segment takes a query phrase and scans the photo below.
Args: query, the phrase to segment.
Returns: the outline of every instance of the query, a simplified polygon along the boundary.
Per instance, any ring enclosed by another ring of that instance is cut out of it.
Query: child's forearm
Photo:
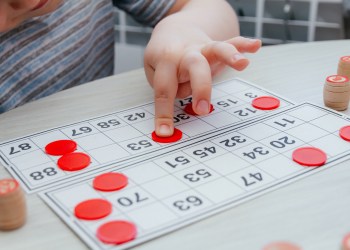
[[[177,23],[179,25],[192,25],[196,26],[206,34],[213,40],[225,40],[239,35],[239,27],[237,17],[231,6],[224,0],[179,0],[169,12],[168,17],[163,20],[167,22]]]

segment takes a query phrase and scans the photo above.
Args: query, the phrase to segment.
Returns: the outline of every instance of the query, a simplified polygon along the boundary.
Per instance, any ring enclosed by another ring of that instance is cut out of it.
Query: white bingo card
[[[203,140],[190,143],[171,152],[155,157],[151,157],[143,162],[133,163],[120,168],[116,168],[112,171],[122,173],[129,178],[129,183],[123,190],[108,192],[96,191],[92,186],[93,177],[82,179],[78,182],[69,186],[58,188],[42,193],[41,196],[45,201],[81,238],[91,249],[123,249],[131,247],[194,222],[267,192],[329,167],[339,162],[350,158],[350,142],[343,140],[339,135],[339,128],[350,124],[349,120],[338,113],[308,103],[304,103],[275,113],[271,113],[254,121],[206,135]],[[137,228],[137,237],[130,242],[120,245],[103,244],[96,236],[96,231],[99,226],[113,220],[125,220],[134,223]],[[92,198],[100,198],[108,200],[113,206],[112,213],[105,218],[93,221],[87,221],[76,218],[73,212],[76,204]],[[304,167],[291,160],[293,150],[305,146],[317,147],[327,154],[327,163],[320,167]]]
[[[215,110],[209,115],[199,117],[186,114],[183,110],[184,106],[191,102],[191,98],[176,101],[174,118],[175,126],[183,132],[183,138],[180,142],[169,144],[162,144],[154,142],[150,137],[154,129],[154,104],[150,103],[106,115],[75,123],[47,130],[9,141],[0,144],[0,164],[7,168],[15,178],[21,182],[23,188],[30,193],[69,183],[102,170],[124,165],[128,162],[143,158],[151,154],[155,155],[172,151],[182,144],[193,138],[205,135],[219,129],[237,125],[249,120],[258,118],[274,111],[264,111],[253,108],[250,103],[254,98],[266,95],[277,96],[252,84],[239,79],[234,79],[214,85],[212,95],[212,103]],[[78,147],[77,152],[83,152],[91,156],[91,164],[82,171],[72,172],[63,171],[57,167],[58,157],[47,155],[44,150],[45,146],[52,141],[70,139],[77,141]],[[279,109],[293,105],[291,102],[281,97],[276,97],[282,102]]]

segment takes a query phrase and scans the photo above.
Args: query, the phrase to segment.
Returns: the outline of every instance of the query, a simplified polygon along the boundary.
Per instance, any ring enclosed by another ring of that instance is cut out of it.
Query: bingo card
[[[304,103],[261,116],[255,120],[223,129],[217,129],[212,133],[207,133],[199,140],[188,140],[188,143],[176,147],[171,151],[121,166],[116,165],[112,172],[122,174],[128,178],[128,184],[120,190],[107,192],[96,190],[92,185],[97,176],[82,178],[76,183],[59,188],[55,188],[40,194],[45,201],[83,240],[91,249],[123,249],[131,247],[199,220],[262,194],[329,167],[339,162],[350,158],[350,137],[344,139],[339,135],[339,131],[350,124],[350,120],[338,113],[309,103]],[[116,220],[129,222],[136,226],[136,238],[120,245],[106,244],[97,237],[97,230],[110,222]],[[78,219],[74,212],[78,204],[90,199],[101,199],[111,204],[111,213],[102,218],[91,220]],[[303,147],[315,147],[325,152],[326,164],[318,167],[303,166],[292,160],[292,152]]]
[[[15,178],[21,182],[22,186],[27,192],[31,193],[76,181],[83,177],[91,175],[99,171],[113,168],[117,166],[122,166],[132,161],[136,161],[146,157],[153,156],[172,151],[191,140],[211,133],[217,130],[233,126],[265,115],[274,111],[264,111],[253,108],[251,104],[253,99],[260,96],[275,95],[255,85],[239,79],[234,79],[214,85],[212,95],[212,102],[214,110],[210,115],[198,117],[186,114],[183,109],[192,99],[177,100],[174,118],[175,126],[183,132],[183,139],[179,142],[166,145],[154,142],[151,138],[151,134],[154,129],[154,104],[150,103],[83,121],[51,129],[9,141],[0,144],[0,162]],[[46,154],[43,148],[50,142],[65,139],[74,140],[78,145],[77,151],[88,154],[91,158],[91,163],[88,168],[77,172],[67,172],[57,168],[57,157]],[[279,109],[293,105],[291,102],[281,97],[277,97],[281,101]]]

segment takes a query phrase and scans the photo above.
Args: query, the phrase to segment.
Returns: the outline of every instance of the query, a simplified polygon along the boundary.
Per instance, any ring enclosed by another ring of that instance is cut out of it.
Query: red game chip
[[[270,96],[260,96],[262,97],[255,98],[252,102],[252,106],[257,109],[264,110],[272,110],[277,108],[280,106],[280,102],[277,98]]]
[[[155,131],[153,131],[152,136],[152,140],[156,142],[163,143],[172,143],[178,141],[182,138],[182,131],[178,129],[174,128],[174,132],[172,136],[166,137],[161,137],[156,135]]]
[[[340,137],[345,140],[348,141],[350,141],[350,126],[345,126],[341,128],[339,132]]]
[[[90,164],[91,160],[90,161],[90,156],[84,153],[74,152],[75,153],[70,153],[66,154],[59,158],[57,163],[59,167],[63,170],[68,171],[75,171],[80,170],[85,168]]]
[[[45,146],[45,152],[50,155],[57,156],[62,155],[73,152],[77,149],[77,144],[75,141],[69,140],[58,140],[50,143]]]
[[[4,179],[0,180],[0,196],[8,194],[16,190],[19,186],[18,182],[14,179]]]
[[[102,191],[114,191],[119,190],[125,187],[128,183],[128,179],[124,174],[118,173],[106,173],[98,176],[94,178],[93,183],[93,185],[94,189]]]
[[[327,155],[321,150],[317,148],[313,147],[303,147],[295,150],[294,151],[292,155],[293,160],[298,163],[304,166],[321,166],[325,164],[327,160]]]
[[[262,249],[264,250],[300,250],[302,249],[298,246],[292,243],[288,242],[281,241],[279,242],[274,242],[267,245]]]
[[[112,206],[110,202],[106,200],[100,199],[92,199],[81,202],[77,205],[74,210],[75,216],[80,219],[89,220],[95,220],[103,218],[110,214],[112,211]]]
[[[125,243],[132,240],[136,237],[137,231],[136,227],[133,223],[125,221],[111,221],[100,226],[97,230],[97,236],[102,242],[112,244],[120,244]]]
[[[192,103],[188,103],[185,107],[184,110],[187,114],[195,116],[199,115],[198,114],[194,112],[192,105]],[[210,109],[209,113],[211,113],[214,109],[213,105],[211,103],[210,105]]]

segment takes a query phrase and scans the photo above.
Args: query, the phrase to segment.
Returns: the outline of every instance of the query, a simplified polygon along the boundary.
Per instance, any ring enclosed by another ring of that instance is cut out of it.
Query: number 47
[[[244,182],[245,186],[249,186],[254,184],[257,183],[258,180],[259,182],[263,181],[263,178],[261,173],[249,173],[249,177],[247,179],[245,176],[241,176],[241,177]],[[251,180],[248,180],[249,179]]]

